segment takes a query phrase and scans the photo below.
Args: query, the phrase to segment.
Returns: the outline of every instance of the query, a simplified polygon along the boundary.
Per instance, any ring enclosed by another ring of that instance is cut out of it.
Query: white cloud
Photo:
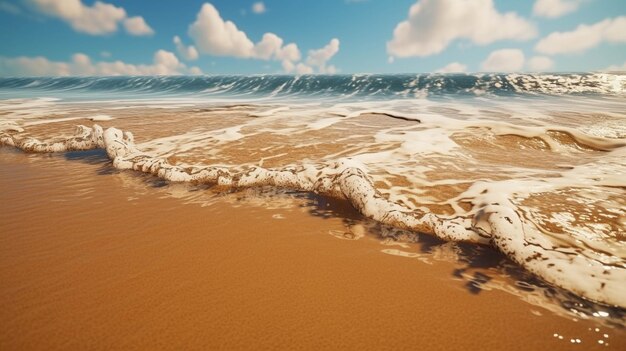
[[[173,41],[176,47],[178,54],[184,58],[186,60],[192,61],[197,59],[199,55],[197,50],[196,49],[193,45],[187,46],[183,44],[181,40],[178,36],[174,36]]]
[[[337,38],[333,38],[327,45],[319,49],[309,51],[307,59],[307,64],[320,67],[325,65],[325,63],[333,57],[339,50],[339,41]]]
[[[556,18],[575,11],[577,10],[582,1],[580,0],[536,0],[536,1],[533,7],[533,14],[537,16],[545,17],[550,18]]]
[[[67,63],[57,62],[52,62],[43,57],[26,57],[8,58],[0,56],[0,75],[5,76],[37,76],[60,75],[70,75],[69,67]]]
[[[284,60],[282,64],[284,71],[288,73],[305,74],[312,74],[316,72],[324,74],[334,74],[338,72],[338,69],[333,65],[327,65],[327,63],[339,50],[339,46],[340,42],[337,38],[333,38],[329,43],[320,49],[310,50],[307,56],[306,63],[301,62],[295,63],[296,60]]]
[[[283,70],[287,73],[290,73],[294,71],[295,69],[295,64],[292,62],[288,60],[284,60],[283,62],[282,60],[282,66]]]
[[[191,24],[189,28],[189,35],[194,41],[197,47],[201,52],[218,56],[229,56],[247,58],[251,57],[254,48],[254,44],[243,31],[240,31],[234,23],[230,21],[224,21],[215,7],[209,3],[205,3],[197,15],[196,21]]]
[[[252,12],[256,14],[262,14],[266,12],[266,8],[264,3],[262,2],[255,2],[252,6]]]
[[[525,57],[522,51],[518,49],[502,49],[491,52],[486,60],[482,62],[481,67],[483,71],[490,72],[506,72],[521,71],[524,66]]]
[[[128,18],[125,10],[121,7],[99,1],[90,6],[83,4],[81,0],[27,0],[32,6],[40,12],[46,15],[58,18],[66,22],[76,31],[94,35],[103,35],[117,32],[119,23],[123,23],[128,33],[132,35],[143,35],[152,34],[153,30],[149,27],[143,18],[138,16]]]
[[[168,51],[162,50],[158,50],[154,56],[154,62],[156,66],[160,66],[159,68],[163,70],[163,74],[167,74],[172,72],[176,72],[177,69],[182,65],[174,53]]]
[[[568,32],[554,32],[542,39],[535,45],[535,51],[548,55],[574,53],[581,53],[604,42],[615,43],[626,43],[626,16],[621,16],[613,19],[608,18],[592,25],[581,24],[575,30]]]
[[[283,39],[273,33],[265,33],[263,36],[261,41],[254,45],[251,55],[251,57],[265,60],[275,59],[276,60],[283,60],[296,61],[300,60],[300,52],[296,44],[293,43],[283,46]]]
[[[105,58],[109,58],[113,55],[108,51],[101,51],[100,54],[101,57]]]
[[[626,72],[626,62],[625,62],[621,65],[612,65],[604,69],[603,71],[616,72]]]
[[[252,56],[258,58],[265,60],[269,60],[271,58],[276,55],[277,52],[280,52],[283,43],[283,39],[279,37],[273,33],[265,33],[263,36],[261,41],[254,46]]]
[[[244,58],[254,58],[266,60],[274,59],[296,61],[300,59],[300,52],[296,44],[292,43],[283,46],[283,39],[272,33],[265,33],[261,41],[255,44],[249,39],[245,32],[239,30],[233,22],[223,20],[216,8],[211,3],[205,3],[198,14],[195,22],[190,25],[189,34],[194,41],[201,52],[218,56],[228,56]]]
[[[333,73],[337,71],[336,67],[325,65],[339,50],[339,39],[332,39],[329,44],[319,50],[310,50],[306,63],[299,62],[301,58],[301,52],[295,43],[284,44],[284,39],[273,33],[265,33],[260,41],[255,44],[248,38],[247,34],[239,29],[232,21],[224,20],[214,6],[206,2],[201,8],[195,21],[190,25],[188,33],[201,53],[218,56],[223,56],[281,61],[283,69],[288,73],[294,72],[302,74],[315,72],[316,67],[319,73]]]
[[[313,74],[314,72],[313,68],[303,63],[298,63],[295,68],[297,74]]]
[[[454,39],[466,39],[478,45],[485,45],[503,39],[526,40],[536,37],[537,31],[534,26],[525,19],[513,12],[501,13],[497,11],[492,0],[421,0],[410,7],[408,20],[399,23],[394,30],[393,37],[387,44],[387,53],[396,57],[427,56],[439,53],[445,49]]]
[[[189,70],[188,74],[191,75],[203,75],[204,73],[200,68],[196,66],[193,66],[189,68]]]
[[[151,35],[154,34],[154,30],[147,24],[143,18],[144,17],[136,16],[134,17],[128,18],[123,21],[124,26],[127,32],[130,34],[137,36]]]
[[[337,38],[333,38],[327,45],[319,49],[310,50],[307,56],[306,63],[301,62],[296,64],[289,62],[283,62],[283,69],[288,73],[294,72],[297,74],[312,74],[316,72],[324,74],[335,74],[339,70],[333,65],[327,65],[327,63],[339,50],[339,46],[340,42]]]
[[[449,64],[437,70],[436,69],[436,73],[459,73],[466,72],[467,70],[467,65],[457,62],[453,62]]]
[[[158,50],[154,55],[152,64],[147,65],[143,64],[138,65],[126,63],[121,61],[108,61],[92,62],[90,58],[86,55],[81,53],[74,54],[71,61],[67,62],[61,62],[51,61],[44,57],[20,57],[14,58],[0,57],[0,75],[5,76],[97,76],[124,75],[167,75],[190,74],[202,74],[201,70],[197,67],[188,68],[185,64],[181,63],[173,53],[163,50]]]
[[[309,66],[317,67],[320,73],[327,73],[332,74],[336,73],[336,68],[333,66],[326,66],[327,62],[336,54],[338,53],[339,49],[340,42],[337,38],[333,38],[328,44],[323,47],[319,49],[314,50],[310,50],[307,57],[306,62]]]
[[[528,62],[528,68],[530,71],[537,72],[545,72],[550,70],[553,68],[554,64],[553,60],[551,58],[544,56],[535,56],[531,58],[530,58]]]
[[[295,43],[291,43],[284,46],[278,51],[276,53],[276,58],[280,60],[299,61],[301,57],[300,51]]]

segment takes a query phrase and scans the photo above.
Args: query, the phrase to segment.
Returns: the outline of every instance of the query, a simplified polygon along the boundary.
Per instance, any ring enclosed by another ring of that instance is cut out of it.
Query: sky
[[[626,0],[263,0],[184,0],[0,0],[0,76],[228,74],[314,74],[462,72],[574,72],[608,70],[626,71]]]

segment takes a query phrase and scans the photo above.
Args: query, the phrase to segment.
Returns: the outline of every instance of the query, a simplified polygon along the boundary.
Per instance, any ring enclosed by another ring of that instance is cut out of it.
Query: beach
[[[512,75],[304,76],[169,78],[148,77],[0,79],[0,129],[0,302],[0,349],[386,349],[622,349],[626,345],[625,244],[626,135],[622,75]]]
[[[3,349],[251,349],[363,349],[427,348],[432,349],[488,348],[527,349],[569,349],[573,346],[586,349],[624,348],[624,328],[560,312],[539,294],[516,288],[514,279],[504,277],[502,257],[495,252],[483,254],[483,262],[459,263],[445,243],[428,241],[400,245],[383,239],[374,230],[357,232],[364,236],[357,240],[343,240],[331,235],[360,225],[367,229],[367,223],[345,203],[285,195],[233,194],[206,197],[207,202],[176,197],[177,190],[155,184],[155,179],[113,170],[101,153],[74,153],[67,155],[37,155],[1,148],[1,225],[0,298],[2,302],[0,343]],[[473,278],[489,277],[483,288],[471,289]],[[383,253],[391,249],[416,254],[411,258]],[[455,272],[468,267],[467,275],[459,277]],[[277,208],[265,207],[264,202],[275,202]]]

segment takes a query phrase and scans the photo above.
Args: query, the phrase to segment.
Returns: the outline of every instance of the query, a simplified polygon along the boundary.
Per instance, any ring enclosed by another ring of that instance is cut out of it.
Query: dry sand
[[[236,202],[237,194],[214,196],[202,206],[179,196],[166,185],[145,176],[113,171],[102,156],[79,153],[60,155],[31,155],[0,147],[0,350],[105,349],[468,349],[548,350],[573,349],[626,349],[626,331],[597,320],[583,320],[529,303],[522,297],[496,289],[471,293],[463,280],[453,277],[458,263],[427,258],[423,261],[384,254],[380,238],[368,235],[359,241],[339,240],[328,233],[346,231],[346,218],[359,216],[339,204],[329,203],[336,213],[326,216],[306,199],[282,199],[293,206],[272,206],[272,198]]]

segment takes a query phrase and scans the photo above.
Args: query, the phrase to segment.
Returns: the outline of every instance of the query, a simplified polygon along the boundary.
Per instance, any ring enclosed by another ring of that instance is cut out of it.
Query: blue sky
[[[198,73],[215,74],[296,73],[391,73],[449,71],[586,71],[611,68],[624,70],[626,61],[626,0],[373,0],[265,0],[253,10],[256,1],[104,0],[99,3],[88,0],[0,0],[0,75],[185,74]],[[178,51],[172,40],[177,35],[185,47],[193,46],[199,54],[197,58]],[[258,45],[265,33],[274,33],[265,46]]]

